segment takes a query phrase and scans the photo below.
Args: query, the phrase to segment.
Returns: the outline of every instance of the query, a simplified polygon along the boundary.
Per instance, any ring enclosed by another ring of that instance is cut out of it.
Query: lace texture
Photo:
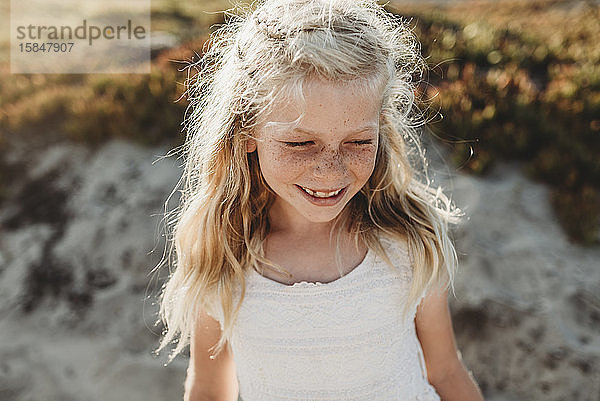
[[[394,271],[371,250],[357,267],[343,277],[329,283],[300,282],[290,286],[269,279],[252,270],[248,273],[246,294],[231,341],[238,379],[241,399],[245,401],[332,400],[440,401],[438,395],[428,381],[421,347],[416,335],[414,320],[417,305],[412,305],[407,316],[402,316],[402,306],[406,303],[412,271],[405,245],[382,239],[382,243],[395,267]]]

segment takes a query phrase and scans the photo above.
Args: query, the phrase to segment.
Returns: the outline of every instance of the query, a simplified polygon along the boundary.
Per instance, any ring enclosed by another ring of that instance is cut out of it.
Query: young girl
[[[175,356],[190,342],[190,357],[184,400],[236,400],[238,396],[245,401],[294,400],[448,400],[475,401],[483,398],[458,357],[447,302],[457,258],[447,230],[460,213],[443,194],[419,178],[411,164],[423,160],[415,135],[421,119],[413,103],[416,80],[425,68],[416,40],[403,22],[368,0],[265,0],[243,17],[233,17],[214,37],[189,88],[191,112],[186,119],[187,136],[181,206],[177,212],[174,230],[175,266],[162,294],[161,315],[167,328],[159,350],[176,340]]]

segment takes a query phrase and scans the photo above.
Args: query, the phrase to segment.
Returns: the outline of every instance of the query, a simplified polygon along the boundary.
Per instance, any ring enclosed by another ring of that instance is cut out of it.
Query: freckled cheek
[[[298,152],[291,152],[275,147],[268,148],[259,153],[260,165],[264,175],[268,175],[276,177],[280,181],[294,180],[301,172],[305,170],[309,162],[309,159],[306,155],[302,155]]]
[[[350,153],[346,155],[346,162],[347,168],[353,172],[358,178],[368,179],[372,173],[375,164],[376,154],[376,148],[372,148]]]

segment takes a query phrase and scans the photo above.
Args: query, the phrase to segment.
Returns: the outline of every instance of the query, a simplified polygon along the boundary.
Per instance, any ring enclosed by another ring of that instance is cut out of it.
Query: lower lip
[[[303,189],[300,186],[296,185],[298,189],[304,196],[308,200],[315,205],[320,206],[332,206],[337,204],[341,199],[344,195],[348,187],[343,188],[337,195],[325,198],[317,197],[313,196],[309,194]]]

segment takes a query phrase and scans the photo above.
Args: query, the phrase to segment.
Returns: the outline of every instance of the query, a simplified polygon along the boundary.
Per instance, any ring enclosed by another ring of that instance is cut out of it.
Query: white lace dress
[[[231,342],[239,382],[240,396],[243,401],[333,400],[388,401],[440,401],[439,396],[427,380],[422,350],[415,331],[414,320],[416,305],[412,306],[406,319],[402,319],[402,306],[406,301],[412,272],[405,245],[381,240],[396,268],[395,272],[370,249],[361,264],[344,276],[330,283],[317,283],[301,282],[290,286],[273,281],[252,270],[248,275],[246,293]]]

